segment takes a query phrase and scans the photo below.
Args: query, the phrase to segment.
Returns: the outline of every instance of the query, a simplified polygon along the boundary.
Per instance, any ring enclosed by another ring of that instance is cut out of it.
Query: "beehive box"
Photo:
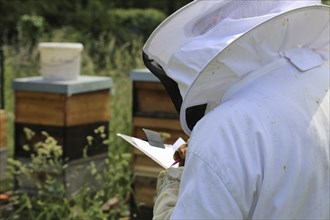
[[[1,109],[0,110],[0,148],[3,148],[7,146],[7,139],[6,141],[7,135],[7,126],[6,115],[5,110]]]
[[[7,127],[6,114],[5,110],[1,109],[0,110],[0,181],[6,179],[6,171],[8,155],[7,142]]]
[[[110,118],[110,91],[112,84],[111,78],[107,77],[80,76],[78,80],[66,81],[46,81],[39,77],[34,77],[22,78],[14,80],[13,85],[15,92],[15,157],[29,157],[31,153],[23,149],[23,146],[27,144],[32,146],[43,138],[40,132],[45,131],[51,136],[54,137],[63,148],[63,157],[72,160],[82,158],[84,149],[87,145],[87,136],[94,136],[94,140],[99,137],[93,131],[100,127],[104,127],[105,140],[107,137]],[[101,140],[88,149],[88,155],[91,156],[106,152],[108,148]],[[31,130],[36,134],[30,141],[25,134],[26,128]]]
[[[153,130],[161,133],[165,133],[170,135],[168,139],[166,139],[165,143],[172,144],[181,136],[186,141],[188,137],[182,130],[179,120],[179,116],[166,90],[156,77],[146,69],[138,69],[133,71],[129,74],[133,84],[133,112],[132,123],[133,125],[132,136],[137,137],[142,139],[146,139],[145,135],[142,128]],[[159,173],[163,168],[143,153],[135,148],[131,149],[133,154],[132,167],[135,178],[133,185],[135,198],[138,204],[141,204],[151,209],[154,204],[154,199],[156,195],[156,187],[157,177]]]

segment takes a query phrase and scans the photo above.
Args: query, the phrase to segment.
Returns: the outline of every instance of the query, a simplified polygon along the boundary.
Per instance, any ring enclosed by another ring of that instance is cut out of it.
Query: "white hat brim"
[[[208,111],[221,104],[221,100],[228,88],[241,80],[248,73],[256,70],[281,57],[281,52],[290,50],[296,48],[308,48],[320,55],[324,61],[329,61],[329,7],[320,5],[315,5],[296,9],[284,13],[264,22],[245,33],[231,43],[214,57],[198,75],[189,88],[183,101],[180,112],[180,120],[183,130],[189,135],[192,129],[199,119]],[[195,106],[197,110],[194,112]]]

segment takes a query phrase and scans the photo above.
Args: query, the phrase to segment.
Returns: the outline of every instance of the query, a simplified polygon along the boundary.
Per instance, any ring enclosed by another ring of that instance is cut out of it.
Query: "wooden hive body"
[[[133,70],[130,75],[133,85],[133,125],[132,136],[137,137],[142,139],[146,139],[145,135],[142,128],[153,130],[161,133],[165,133],[171,135],[166,139],[165,143],[172,144],[180,137],[187,141],[187,135],[182,131],[179,120],[179,117],[169,96],[165,89],[158,79],[147,70]],[[133,163],[132,163],[134,178],[134,183],[133,183],[135,198],[138,204],[143,205],[152,209],[154,203],[154,199],[156,195],[156,189],[157,177],[160,171],[165,170],[163,168],[143,153],[135,148],[132,149],[133,158]]]
[[[73,177],[73,168],[88,161],[93,160],[97,163],[103,164],[108,152],[108,144],[102,141],[107,140],[109,135],[110,111],[110,104],[112,81],[110,77],[80,76],[78,80],[66,81],[46,81],[39,77],[34,77],[22,78],[14,80],[13,85],[15,93],[15,134],[14,157],[24,163],[29,163],[33,150],[27,151],[24,149],[24,145],[29,145],[30,149],[38,142],[45,139],[41,132],[45,131],[61,145],[63,150],[63,159],[67,159],[69,167],[63,175],[58,177],[67,183],[67,187],[68,193],[73,193],[77,185],[77,181],[81,181],[82,176]],[[33,181],[39,181],[36,179],[30,182],[21,179],[19,187],[28,190],[34,190],[34,186]],[[27,129],[32,130],[35,134],[32,139],[28,138],[25,131]],[[95,133],[95,129],[104,127],[103,137]],[[88,146],[87,136],[94,136],[92,146]],[[84,158],[84,152],[87,152],[88,158]]]

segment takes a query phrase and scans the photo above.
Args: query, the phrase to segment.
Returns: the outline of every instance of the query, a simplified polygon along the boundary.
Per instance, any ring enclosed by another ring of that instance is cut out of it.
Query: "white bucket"
[[[81,58],[81,53],[83,49],[83,45],[80,43],[70,43],[48,42],[39,43],[40,58],[41,66],[41,71],[40,69],[41,74],[45,80],[54,80],[52,81],[61,80],[74,80],[78,78],[80,74]]]

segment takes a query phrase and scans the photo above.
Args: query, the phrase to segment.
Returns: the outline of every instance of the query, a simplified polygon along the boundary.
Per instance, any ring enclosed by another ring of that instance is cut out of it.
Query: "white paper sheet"
[[[151,146],[148,142],[141,139],[122,134],[119,133],[116,135],[122,138],[135,147],[144,153],[160,165],[165,169],[171,167],[174,162],[173,155],[176,149],[180,146],[186,142],[181,138],[179,138],[173,145],[169,145],[165,144],[165,148],[162,148]],[[176,167],[179,165],[177,164],[172,167]]]

